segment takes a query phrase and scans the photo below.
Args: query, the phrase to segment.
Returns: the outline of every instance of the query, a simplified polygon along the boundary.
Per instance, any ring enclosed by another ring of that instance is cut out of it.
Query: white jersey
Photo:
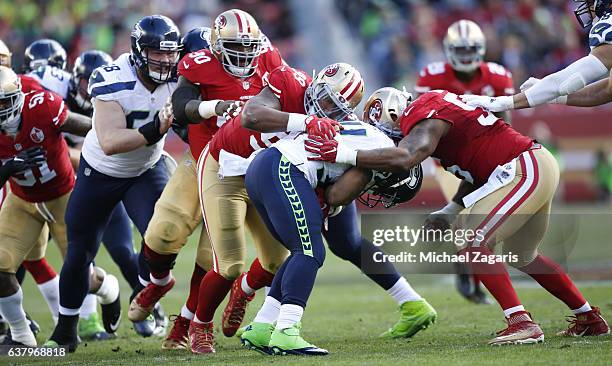
[[[122,55],[113,63],[96,69],[91,77],[88,90],[92,97],[102,101],[114,101],[120,105],[124,111],[127,128],[136,129],[152,121],[176,87],[176,82],[170,82],[161,84],[151,93],[137,78],[135,66],[131,62],[128,53]],[[96,124],[103,124],[104,120],[96,120],[96,112],[94,107],[93,122],[93,127],[86,136],[82,151],[84,159],[96,170],[107,175],[120,178],[127,178],[139,176],[149,169],[160,159],[165,141],[165,137],[152,146],[144,146],[129,152],[108,156],[103,152],[96,134]]]
[[[34,78],[46,89],[60,95],[65,100],[68,96],[71,73],[53,66],[46,65],[39,67],[35,70],[27,74],[29,76]]]
[[[604,44],[612,44],[612,12],[609,12],[599,19],[593,25],[589,33],[589,45],[592,50],[598,46]]]
[[[286,138],[279,141],[271,146],[277,149],[294,165],[303,172],[313,188],[320,184],[329,184],[335,182],[344,172],[352,167],[352,165],[314,161],[309,161],[307,158],[313,154],[306,151],[304,147],[304,141],[309,137],[304,133],[292,138]],[[354,121],[350,122],[343,122],[344,129],[334,138],[339,142],[355,150],[369,150],[381,148],[395,147],[394,143],[389,137],[372,125],[359,121]]]

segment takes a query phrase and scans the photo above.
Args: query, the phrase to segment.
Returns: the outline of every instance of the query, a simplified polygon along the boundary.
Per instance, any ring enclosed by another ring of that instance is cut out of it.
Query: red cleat
[[[189,340],[191,348],[192,353],[197,354],[204,354],[215,353],[214,344],[213,323],[198,323],[194,321],[191,321],[188,332]]]
[[[164,286],[161,286],[150,283],[133,298],[128,311],[128,317],[131,322],[136,322],[145,320],[152,312],[155,305],[167,292],[171,290],[175,283],[175,279],[173,277],[170,282]]]
[[[610,334],[610,329],[605,319],[601,316],[599,308],[593,307],[590,311],[575,315],[577,316],[567,317],[570,324],[569,328],[556,334],[558,335],[570,337],[593,336],[597,336]]]
[[[511,315],[507,320],[508,324],[507,328],[498,332],[495,338],[488,342],[489,345],[522,344],[530,344],[542,342],[544,341],[544,333],[538,324],[532,321],[529,313],[521,311]]]
[[[241,285],[242,280],[247,274],[243,273],[233,282],[229,299],[222,316],[222,330],[224,335],[228,337],[234,336],[241,325],[249,302],[255,297],[255,293],[249,296],[242,290]]]
[[[190,320],[179,315],[175,315],[170,318],[173,322],[172,328],[167,336],[162,343],[162,349],[167,350],[187,349],[189,343],[188,332],[190,324]]]

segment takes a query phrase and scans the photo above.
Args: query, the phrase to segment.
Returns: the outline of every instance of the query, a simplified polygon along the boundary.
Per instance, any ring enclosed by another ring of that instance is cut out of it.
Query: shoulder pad
[[[113,63],[96,68],[92,73],[89,82],[88,90],[92,97],[96,97],[102,95],[116,93],[125,90],[133,90],[136,84],[137,79],[131,68],[127,53],[121,56]]]
[[[602,44],[612,44],[612,13],[608,13],[596,22],[592,27],[589,33],[589,45],[592,49]]]

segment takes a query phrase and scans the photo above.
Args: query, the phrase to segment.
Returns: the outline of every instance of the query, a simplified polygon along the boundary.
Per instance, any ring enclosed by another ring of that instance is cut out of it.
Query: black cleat
[[[107,333],[111,334],[116,332],[119,326],[121,317],[121,307],[120,294],[115,301],[109,304],[103,305],[101,304],[102,315],[102,319],[103,325]]]

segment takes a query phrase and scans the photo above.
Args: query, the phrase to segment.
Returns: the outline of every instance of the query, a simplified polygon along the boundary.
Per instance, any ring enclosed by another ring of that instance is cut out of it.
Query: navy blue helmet
[[[39,67],[48,65],[56,67],[61,69],[65,69],[67,60],[67,55],[65,50],[57,41],[50,39],[41,39],[32,43],[26,48],[24,58],[24,70],[27,72],[34,70]]]
[[[595,17],[600,18],[611,12],[612,12],[610,5],[612,5],[612,0],[575,0],[573,1],[580,4],[574,12],[581,26],[584,28],[590,27],[593,23]]]
[[[80,54],[75,61],[70,82],[69,94],[79,108],[88,113],[93,109],[87,89],[90,76],[96,68],[113,63],[113,60],[111,56],[105,52],[97,50],[89,50]]]
[[[423,179],[423,172],[421,163],[408,171],[395,173],[383,172],[379,172],[375,171],[369,184],[365,187],[364,192],[358,199],[359,202],[371,208],[375,207],[381,203],[385,208],[389,208],[401,203],[407,202],[416,196],[421,187]]]
[[[209,48],[209,42],[210,38],[211,28],[207,27],[198,27],[191,30],[184,35],[181,41],[182,45],[182,49],[181,58],[187,54],[193,52]]]
[[[164,83],[176,77],[176,69],[179,59],[179,53],[181,49],[180,31],[173,21],[168,17],[161,15],[153,15],[149,16],[145,16],[134,25],[131,35],[131,56],[137,68],[148,78],[157,83]],[[165,53],[166,57],[162,60],[156,60],[150,57],[150,51],[158,53]]]

